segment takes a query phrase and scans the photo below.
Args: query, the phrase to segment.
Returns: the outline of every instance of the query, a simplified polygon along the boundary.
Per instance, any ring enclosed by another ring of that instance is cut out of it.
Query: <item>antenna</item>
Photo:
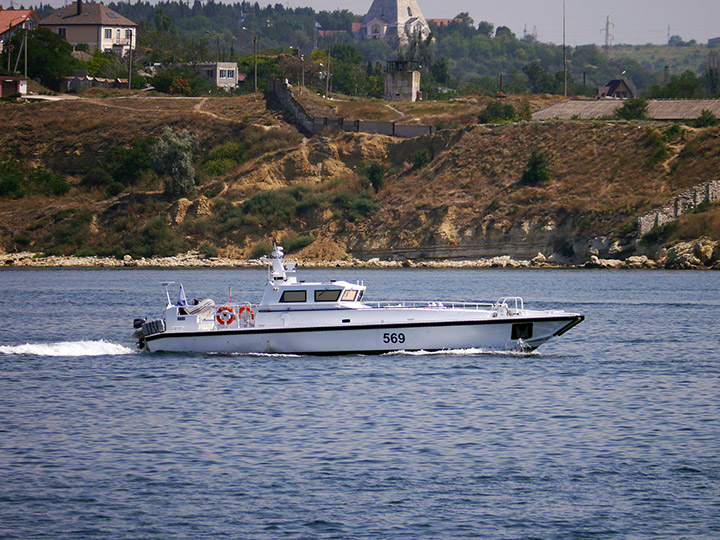
[[[670,36],[671,38],[670,32],[671,32],[670,28],[670,24],[668,24],[667,31],[667,42],[669,45],[670,41]]]
[[[616,26],[610,22],[609,15],[607,15],[605,29],[600,31],[605,33],[605,43],[604,47],[606,54],[609,52],[610,44],[614,37],[610,32],[610,27]]]

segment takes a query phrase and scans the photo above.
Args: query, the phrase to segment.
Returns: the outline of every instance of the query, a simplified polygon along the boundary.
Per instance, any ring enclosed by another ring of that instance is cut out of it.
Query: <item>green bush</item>
[[[271,243],[266,241],[262,241],[255,245],[251,253],[250,258],[255,259],[259,258],[263,256],[269,256],[274,248]]]
[[[616,117],[626,120],[640,120],[647,119],[648,103],[645,99],[639,98],[632,98],[625,100],[622,106],[615,111]]]
[[[669,154],[668,148],[666,142],[666,136],[649,127],[645,131],[644,145],[650,149],[651,154],[647,162],[647,167],[652,167],[668,158]]]
[[[21,198],[25,196],[38,193],[53,196],[65,195],[71,188],[65,179],[42,167],[30,169],[18,162],[11,160],[6,162],[0,162],[0,196],[8,196],[14,198]]]
[[[290,253],[298,251],[311,244],[316,240],[312,235],[300,235],[296,233],[289,233],[282,238],[280,243],[284,248],[287,253]]]
[[[168,175],[165,184],[165,192],[169,197],[176,199],[187,195],[195,189],[195,171],[192,164],[193,154],[198,145],[198,137],[185,130],[177,133],[168,125],[159,140],[151,147],[150,160],[155,171],[159,174]]]
[[[416,151],[414,157],[414,167],[419,169],[425,166],[430,162],[431,158],[431,152],[427,149],[421,149]]]
[[[641,243],[644,245],[658,245],[667,241],[671,235],[679,229],[679,225],[675,220],[662,226],[657,226],[641,237]]]
[[[121,256],[125,254],[129,254],[135,258],[143,257],[164,256],[171,256],[186,251],[186,246],[178,234],[169,227],[163,218],[158,217],[148,223],[148,225],[138,232],[129,233],[121,244],[115,251],[115,256]]]
[[[694,120],[694,126],[698,128],[709,127],[714,126],[718,124],[718,119],[713,112],[707,109],[703,109],[700,116]]]
[[[516,117],[516,112],[514,107],[510,104],[503,104],[499,101],[492,101],[487,105],[486,109],[482,111],[478,117],[478,122],[483,124],[490,123],[498,123],[514,121]],[[529,104],[528,106],[528,113],[529,111]]]
[[[210,176],[217,176],[222,174],[230,170],[237,165],[237,162],[232,159],[226,158],[222,158],[220,159],[216,159],[205,161],[202,166],[203,170]]]
[[[384,187],[386,171],[385,167],[379,163],[374,161],[364,163],[359,167],[359,172],[369,180],[375,192],[377,193]]]
[[[526,168],[521,177],[521,183],[533,186],[550,179],[550,174],[548,168],[548,157],[544,152],[534,149],[529,160]]]
[[[339,212],[335,214],[351,222],[366,216],[380,208],[379,204],[374,201],[368,194],[364,193],[355,198],[344,190],[337,195],[333,201],[334,205],[338,207]]]
[[[218,248],[208,242],[203,242],[205,243],[201,244],[198,250],[200,254],[201,254],[203,258],[214,258],[218,256]]]

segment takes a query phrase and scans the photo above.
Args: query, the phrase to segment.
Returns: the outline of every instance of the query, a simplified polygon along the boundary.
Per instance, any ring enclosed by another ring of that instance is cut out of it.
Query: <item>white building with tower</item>
[[[395,37],[399,38],[403,42],[407,41],[408,37],[417,34],[424,39],[429,35],[430,31],[428,24],[425,19],[416,0],[374,0],[360,27],[359,34],[361,38],[385,40]]]

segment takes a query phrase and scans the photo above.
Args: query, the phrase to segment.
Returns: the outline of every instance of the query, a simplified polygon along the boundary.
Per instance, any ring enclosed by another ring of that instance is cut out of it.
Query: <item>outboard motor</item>
[[[135,318],[133,322],[133,327],[136,329],[140,329],[147,320],[147,318]]]

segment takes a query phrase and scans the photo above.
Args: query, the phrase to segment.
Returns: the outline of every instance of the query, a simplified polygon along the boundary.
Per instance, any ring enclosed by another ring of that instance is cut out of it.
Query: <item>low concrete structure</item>
[[[6,97],[13,94],[27,95],[27,85],[28,79],[19,77],[15,77],[0,75],[0,98]]]
[[[388,101],[396,101],[415,102],[420,96],[420,66],[418,62],[414,61],[388,61],[386,65],[385,78],[385,90],[384,99]]]
[[[571,100],[556,104],[533,114],[533,120],[548,120],[557,119],[561,120],[609,118],[614,116],[616,110],[624,104],[625,100],[603,99],[601,100]],[[710,110],[715,116],[720,117],[720,99],[694,100],[689,99],[685,100],[649,100],[647,114],[650,119],[671,121],[676,120],[692,120],[699,117],[704,109]]]

